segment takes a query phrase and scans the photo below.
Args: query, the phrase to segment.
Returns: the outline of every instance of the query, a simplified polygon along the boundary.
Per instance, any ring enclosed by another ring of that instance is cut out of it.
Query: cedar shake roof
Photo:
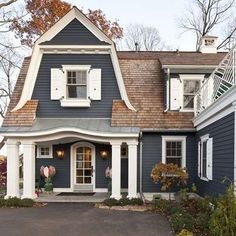
[[[21,126],[32,126],[35,116],[38,104],[38,101],[34,100],[31,100],[26,103],[22,108],[14,112],[10,112],[17,104],[20,98],[24,84],[30,61],[30,57],[26,57],[23,62],[20,73],[17,80],[11,99],[8,108],[6,115],[3,121],[2,126],[12,126],[16,127]]]
[[[206,66],[215,66],[219,64],[223,59],[226,55],[226,52],[218,52],[217,54],[207,53],[204,54],[200,52],[174,52],[161,51],[157,52],[118,52],[118,55],[119,59],[140,60],[151,60],[151,59],[155,60],[155,59],[160,61],[162,65],[194,65],[201,66],[199,65]]]
[[[157,59],[136,59],[132,58],[132,60],[128,59],[121,59],[121,56],[119,55],[120,60],[119,61],[124,80],[125,86],[131,103],[137,111],[137,112],[129,110],[125,105],[123,101],[117,100],[113,101],[112,116],[112,126],[136,126],[141,128],[154,129],[193,129],[193,122],[192,124],[193,113],[185,112],[164,112],[164,79],[163,72],[161,68],[161,62]]]
[[[164,113],[164,78],[162,69],[162,65],[218,65],[225,55],[225,53],[209,54],[204,54],[196,52],[137,52],[118,52],[118,56],[128,96],[132,105],[134,106],[137,112],[129,110],[121,100],[115,100],[113,101],[111,126],[122,126],[126,127],[130,126],[143,128],[158,129],[193,129],[193,122],[192,124],[193,113],[181,112],[168,112]],[[33,122],[35,118],[38,105],[38,101],[34,100],[28,101],[23,108],[15,112],[10,112],[16,105],[20,98],[28,69],[30,60],[30,57],[26,57],[24,60],[7,112],[2,125],[6,127],[15,127],[32,126]]]

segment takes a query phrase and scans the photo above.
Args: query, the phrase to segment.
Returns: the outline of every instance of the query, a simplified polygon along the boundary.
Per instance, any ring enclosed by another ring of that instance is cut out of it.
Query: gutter
[[[142,131],[140,131],[139,136],[139,141],[140,147],[139,145],[140,149],[139,150],[140,154],[139,152],[140,156],[139,154],[140,160],[140,173],[139,188],[140,196],[144,203],[145,203],[145,199],[143,194],[142,185],[142,168],[143,150],[142,152],[143,147],[142,136]]]

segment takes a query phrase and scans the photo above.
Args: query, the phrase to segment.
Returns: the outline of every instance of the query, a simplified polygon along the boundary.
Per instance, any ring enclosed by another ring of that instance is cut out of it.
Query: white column
[[[9,139],[8,139],[6,143],[7,153],[7,194],[5,197],[5,198],[14,197],[19,197],[19,142],[15,140]]]
[[[136,198],[137,196],[137,148],[138,142],[127,142],[128,148],[128,198]]]
[[[23,194],[22,198],[29,198],[33,199],[37,197],[35,193],[35,145],[33,142],[29,141],[24,141],[23,143],[22,141],[23,147]]]
[[[111,198],[114,198],[118,200],[121,198],[121,142],[119,141],[113,141],[111,142],[112,148],[112,193]]]

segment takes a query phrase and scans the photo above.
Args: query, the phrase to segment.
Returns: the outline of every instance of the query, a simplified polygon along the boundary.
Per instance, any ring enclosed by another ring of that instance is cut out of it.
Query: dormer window
[[[200,86],[200,80],[198,79],[184,79],[183,82],[183,109],[193,110],[194,108],[194,96],[195,96],[197,91],[199,90]]]
[[[78,71],[67,71],[67,98],[72,99],[87,99],[87,71],[85,70],[80,70]]]
[[[102,70],[99,68],[91,68],[91,65],[62,65],[61,68],[51,68],[51,100],[60,100],[61,106],[64,107],[90,107],[91,101],[94,100],[98,101],[101,100],[101,90]]]

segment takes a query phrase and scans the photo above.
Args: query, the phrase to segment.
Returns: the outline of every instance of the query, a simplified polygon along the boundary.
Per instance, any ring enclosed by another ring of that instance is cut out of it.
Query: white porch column
[[[137,196],[137,148],[138,142],[134,142],[136,141],[132,142],[127,142],[128,148],[128,198],[136,198]]]
[[[111,142],[112,148],[112,193],[111,198],[114,198],[118,200],[121,198],[121,142],[119,141],[113,141]]]
[[[7,153],[7,194],[5,197],[5,198],[14,197],[19,197],[19,142],[15,140],[9,139],[8,139],[6,143]]]
[[[31,141],[24,141],[23,143],[22,141],[23,147],[23,193],[22,198],[29,198],[33,199],[37,197],[35,193],[35,144]]]

